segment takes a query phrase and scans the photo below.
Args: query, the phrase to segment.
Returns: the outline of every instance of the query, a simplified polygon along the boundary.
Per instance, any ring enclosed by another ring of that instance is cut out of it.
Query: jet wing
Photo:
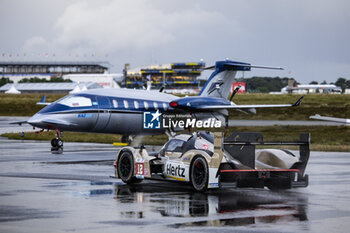
[[[350,119],[341,118],[331,117],[322,116],[318,114],[317,114],[313,116],[308,117],[311,119],[319,120],[328,121],[341,123],[350,125]]]
[[[15,122],[11,122],[8,124],[16,124],[20,125],[28,123],[27,121],[17,121]]]
[[[303,98],[303,97],[299,98],[294,104],[278,104],[256,105],[237,105],[232,102],[227,101],[222,99],[206,98],[192,98],[188,97],[190,98],[183,98],[180,100],[176,101],[176,100],[171,102],[169,106],[176,108],[180,108],[188,110],[211,110],[234,109],[245,109],[252,110],[256,108],[271,108],[292,107],[299,106]]]

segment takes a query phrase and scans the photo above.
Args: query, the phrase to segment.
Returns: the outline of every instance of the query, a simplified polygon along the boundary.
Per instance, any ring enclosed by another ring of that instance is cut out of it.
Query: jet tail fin
[[[252,65],[248,63],[238,62],[236,61],[227,60],[223,61],[217,61],[214,66],[208,67],[204,69],[215,69],[207,81],[198,96],[206,96],[223,98],[227,99],[230,94],[232,87],[232,83],[234,82],[237,71],[249,71],[253,68],[270,69],[283,70],[283,68],[278,67],[262,66]]]

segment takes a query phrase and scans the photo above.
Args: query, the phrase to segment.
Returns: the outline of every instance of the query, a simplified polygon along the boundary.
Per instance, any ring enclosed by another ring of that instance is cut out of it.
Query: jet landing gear
[[[52,139],[51,142],[51,152],[54,154],[62,154],[63,152],[63,140],[60,138],[63,136],[63,132],[62,132],[57,129],[56,130],[56,134],[57,134],[56,138]]]
[[[133,136],[129,135],[123,135],[121,139],[122,144],[123,143],[126,143],[131,144],[131,143],[133,140]]]

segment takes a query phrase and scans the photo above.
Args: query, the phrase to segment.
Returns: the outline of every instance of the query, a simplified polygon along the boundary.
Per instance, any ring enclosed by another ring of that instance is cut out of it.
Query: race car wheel
[[[209,172],[208,171],[208,165],[204,157],[200,156],[196,156],[193,160],[191,164],[190,175],[190,180],[192,185],[195,190],[202,192],[206,190],[207,189]]]
[[[124,151],[119,157],[118,162],[118,166],[117,164],[118,170],[118,175],[123,182],[128,184],[137,183],[138,183],[142,181],[141,179],[137,179],[134,175],[134,160],[132,155],[131,152],[128,151]]]

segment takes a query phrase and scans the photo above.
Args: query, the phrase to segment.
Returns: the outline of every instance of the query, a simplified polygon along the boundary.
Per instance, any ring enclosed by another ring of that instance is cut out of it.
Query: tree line
[[[282,88],[287,86],[290,78],[284,77],[260,77],[254,76],[250,78],[240,78],[236,80],[239,82],[246,82],[246,88],[247,92],[254,93],[260,93],[279,92]],[[19,81],[19,83],[27,83],[48,82],[73,82],[69,79],[65,79],[58,77],[52,77],[49,79],[35,77],[31,78],[25,78]],[[329,83],[334,84],[342,89],[343,93],[347,88],[350,88],[350,78],[349,80],[340,76],[335,83]],[[14,83],[8,78],[2,77],[0,80],[0,87],[8,83]],[[202,87],[207,80],[201,80],[201,85]],[[309,83],[310,84],[319,84],[316,80]],[[323,80],[320,84],[327,84],[327,82]],[[295,84],[300,84],[295,80],[292,78]]]
[[[252,93],[262,93],[277,92],[281,91],[282,88],[288,85],[288,81],[290,78],[285,77],[279,78],[281,77],[260,77],[254,76],[250,78],[241,78],[237,80],[240,82],[245,82],[246,84],[246,91]]]
[[[349,89],[350,87],[350,78],[348,81],[346,78],[340,77],[340,79],[339,77],[335,83],[331,83],[329,84],[333,84],[341,88],[343,93],[346,90],[344,89]],[[315,81],[311,81],[313,82],[309,84],[319,84]],[[326,83],[328,82],[324,81],[320,84],[328,84]]]
[[[25,78],[19,81],[19,83],[34,83],[51,82],[72,82],[72,80],[68,79],[64,79],[60,77],[52,77],[49,79],[34,77],[32,78]],[[8,78],[4,77],[3,76],[0,80],[0,87],[8,83],[13,83],[13,81]]]
[[[48,82],[72,82],[72,80],[68,79],[64,79],[60,77],[50,77],[50,79],[41,78],[35,77],[31,78],[25,78],[19,81],[19,83],[31,83]]]

